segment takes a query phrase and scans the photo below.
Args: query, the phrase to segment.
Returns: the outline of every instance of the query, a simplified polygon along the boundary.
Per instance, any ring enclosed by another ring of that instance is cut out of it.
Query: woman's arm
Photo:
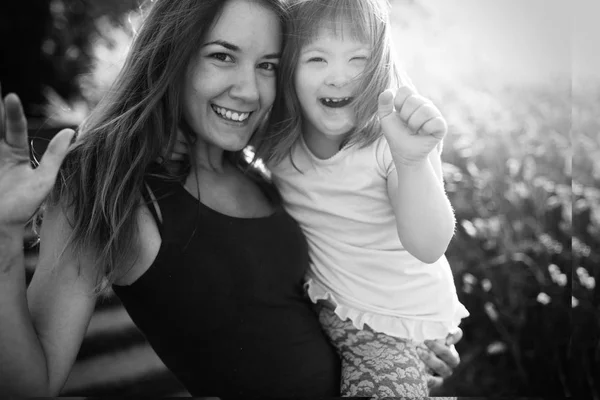
[[[9,329],[0,329],[0,393],[26,397],[35,396],[57,396],[65,383],[73,365],[94,309],[95,302],[94,279],[89,273],[90,269],[82,266],[80,274],[78,260],[67,252],[62,257],[58,258],[67,237],[66,221],[58,206],[47,210],[42,223],[39,261],[29,287],[25,288],[25,273],[22,254],[22,233],[19,247],[15,240],[8,254],[15,254],[7,270],[0,278],[0,325]],[[19,237],[13,233],[12,238]]]
[[[8,95],[4,102],[0,93],[0,194],[0,291],[0,395],[25,397],[36,396],[54,396],[58,394],[68,376],[93,311],[94,303],[92,279],[84,273],[78,273],[79,260],[68,256],[57,258],[69,232],[64,216],[58,207],[48,209],[42,228],[42,240],[39,263],[28,292],[26,288],[23,249],[24,226],[47,195],[53,185],[60,166],[66,154],[73,132],[68,130],[61,131],[50,143],[38,168],[34,170],[30,166],[27,138],[27,125],[19,99],[16,95]]]

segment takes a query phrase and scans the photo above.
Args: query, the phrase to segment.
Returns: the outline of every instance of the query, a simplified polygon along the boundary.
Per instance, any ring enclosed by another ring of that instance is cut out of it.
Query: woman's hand
[[[0,92],[0,194],[0,227],[14,229],[22,229],[46,197],[53,186],[61,164],[67,153],[74,131],[70,129],[62,130],[51,140],[38,168],[33,169],[30,163],[27,130],[27,122],[18,95],[10,94],[3,100]]]
[[[428,385],[431,390],[441,386],[444,379],[450,377],[454,369],[460,364],[460,358],[454,346],[458,342],[462,339],[463,332],[460,328],[454,333],[450,334],[446,337],[445,344],[443,340],[438,341],[430,340],[425,341],[426,349],[419,347],[418,350],[419,355],[423,361],[437,376],[432,375],[428,376]]]

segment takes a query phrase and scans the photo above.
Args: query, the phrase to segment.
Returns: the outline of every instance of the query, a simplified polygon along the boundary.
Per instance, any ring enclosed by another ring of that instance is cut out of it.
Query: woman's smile
[[[211,104],[212,110],[222,119],[229,122],[234,122],[239,125],[247,125],[250,116],[252,115],[253,111],[243,111],[222,107],[215,104]]]

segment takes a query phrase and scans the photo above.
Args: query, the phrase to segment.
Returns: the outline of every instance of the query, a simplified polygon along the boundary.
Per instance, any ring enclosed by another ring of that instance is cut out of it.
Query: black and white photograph
[[[0,4],[0,398],[61,397],[191,397],[208,400],[247,399],[432,398],[575,398],[600,400],[600,248],[600,3],[592,0],[3,0]]]

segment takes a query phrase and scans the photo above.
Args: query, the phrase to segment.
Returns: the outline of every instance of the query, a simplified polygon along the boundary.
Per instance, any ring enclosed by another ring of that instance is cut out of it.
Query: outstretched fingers
[[[27,123],[19,97],[15,93],[11,93],[6,96],[3,104],[5,112],[5,121],[3,125],[5,126],[4,138],[9,146],[19,149],[28,149],[27,136]]]
[[[64,129],[54,136],[54,137],[49,144],[40,162],[39,166],[36,170],[37,173],[41,174],[41,178],[51,186],[54,182],[59,171],[61,165],[68,152],[69,147],[73,138],[75,131],[71,129]]]

